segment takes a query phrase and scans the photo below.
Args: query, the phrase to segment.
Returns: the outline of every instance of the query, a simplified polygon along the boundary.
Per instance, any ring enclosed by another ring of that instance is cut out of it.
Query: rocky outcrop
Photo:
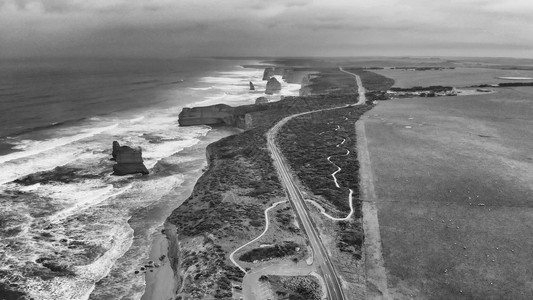
[[[131,174],[141,173],[142,174],[147,174],[149,173],[148,169],[144,166],[142,156],[142,151],[140,148],[134,149],[128,146],[121,146],[117,141],[113,141],[113,147],[112,156],[116,163],[113,167],[114,172],[113,175],[117,175],[121,176]]]
[[[272,67],[268,67],[267,69],[266,67],[263,73],[263,77],[262,79],[263,81],[268,80],[274,75],[274,68]]]
[[[255,90],[254,84],[250,81],[249,83],[250,89],[250,90],[254,91],[252,90]]]
[[[299,96],[308,96],[312,94],[312,90],[311,86],[312,82],[310,81],[318,75],[314,74],[310,73],[312,74],[306,74],[306,75],[302,77],[301,86],[300,90],[299,91]]]
[[[228,105],[222,104],[218,104],[216,105],[208,106],[204,107],[184,108],[179,115],[179,119],[178,121],[181,126],[206,125],[232,125],[235,123],[234,116],[234,108]]]
[[[269,102],[269,100],[265,97],[258,97],[255,101],[255,103],[256,105],[261,104],[265,104]]]
[[[279,93],[281,90],[281,84],[275,77],[271,77],[267,83],[265,93],[270,95],[275,93]]]
[[[286,76],[285,72],[286,73],[284,68],[274,67],[266,67],[263,74],[263,81],[268,80],[275,75],[284,76]]]

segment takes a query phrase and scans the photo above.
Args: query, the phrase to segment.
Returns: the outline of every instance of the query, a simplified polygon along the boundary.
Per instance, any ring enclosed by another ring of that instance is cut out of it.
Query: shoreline
[[[244,130],[237,127],[229,126],[224,126],[220,127],[213,127],[208,133],[199,143],[194,146],[184,149],[184,151],[203,151],[204,158],[201,170],[197,170],[193,176],[189,176],[179,188],[179,192],[172,197],[180,199],[178,205],[170,209],[167,219],[163,224],[159,226],[157,231],[151,235],[151,245],[148,259],[160,265],[156,268],[150,268],[144,273],[145,283],[145,290],[140,300],[161,300],[176,299],[182,287],[182,281],[180,278],[180,270],[176,269],[182,259],[179,253],[180,251],[173,248],[180,247],[175,230],[173,225],[168,223],[168,219],[175,210],[182,206],[185,201],[192,195],[201,177],[206,170],[208,151],[207,147],[223,138],[243,132]],[[248,91],[242,93],[248,95]],[[227,103],[233,105],[236,103]],[[197,105],[202,103],[194,103]],[[298,84],[299,88],[302,86]]]
[[[170,261],[168,256],[169,244],[167,238],[160,230],[153,238],[151,251],[150,252],[149,259],[160,266],[152,269],[151,272],[145,272],[145,285],[146,283],[145,291],[140,300],[163,299],[172,299],[175,294],[175,291],[178,285],[175,275],[170,265]]]
[[[202,137],[198,143],[181,151],[180,154],[185,155],[189,152],[194,153],[198,156],[202,156],[201,162],[189,175],[185,180],[175,191],[176,192],[172,197],[176,199],[177,205],[169,209],[168,214],[164,221],[151,236],[151,243],[150,250],[147,261],[151,260],[160,265],[158,268],[150,268],[153,272],[148,271],[144,274],[145,288],[141,300],[163,300],[174,299],[176,290],[179,288],[179,283],[171,265],[172,263],[172,258],[169,254],[169,242],[167,234],[161,230],[168,230],[166,220],[173,210],[178,208],[192,193],[195,185],[204,172],[203,171],[207,164],[207,146],[225,137],[240,133],[242,130],[231,127],[212,127],[206,136]],[[164,254],[165,258],[161,260],[160,259]]]

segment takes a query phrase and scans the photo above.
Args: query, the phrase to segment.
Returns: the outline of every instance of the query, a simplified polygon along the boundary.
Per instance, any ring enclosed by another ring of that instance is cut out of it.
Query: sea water
[[[232,105],[252,104],[258,96],[264,96],[265,82],[261,81],[263,70],[242,68],[242,64],[259,62],[208,59],[164,60],[59,59],[55,60],[30,60],[0,61],[0,294],[12,290],[19,290],[36,299],[140,299],[144,291],[144,277],[134,274],[148,257],[152,236],[179,201],[171,197],[184,181],[183,163],[190,159],[183,150],[196,144],[212,130],[209,126],[179,127],[178,116],[183,107],[224,103]],[[121,144],[142,148],[145,166],[152,172],[148,176],[134,175],[120,177],[112,175],[111,144],[116,140]],[[299,86],[284,84],[284,94],[297,94]],[[257,91],[249,91],[249,80],[255,84]],[[279,100],[278,96],[270,96],[271,100]]]

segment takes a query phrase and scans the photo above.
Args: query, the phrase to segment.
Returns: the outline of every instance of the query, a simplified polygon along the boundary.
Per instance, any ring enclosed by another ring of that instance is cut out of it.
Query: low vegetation
[[[331,95],[336,94],[340,95],[353,94],[357,94],[357,85],[352,75],[342,72],[337,68],[333,68],[329,69],[322,69],[320,73],[311,75],[311,78],[309,82],[303,89],[303,95],[312,94],[327,94]]]
[[[403,88],[395,87],[390,89],[391,91],[398,92],[416,92],[425,91],[440,92],[444,92],[453,90],[453,86],[443,86],[437,85],[439,86],[431,86],[427,87],[417,86],[409,88]]]
[[[292,169],[305,186],[309,188],[315,195],[321,195],[342,214],[346,214],[349,209],[348,197],[349,189],[353,189],[355,200],[358,195],[358,163],[355,150],[356,140],[354,126],[355,121],[373,106],[363,105],[365,106],[341,108],[333,110],[317,112],[300,116],[290,120],[281,129],[278,139],[282,152],[287,159]],[[331,174],[338,169],[326,158],[331,155],[331,161],[343,170],[335,175],[341,188],[336,188]],[[345,143],[337,147],[344,139]],[[350,153],[346,155],[348,149]]]
[[[298,244],[291,241],[284,241],[283,243],[270,246],[256,248],[248,251],[243,254],[239,257],[239,260],[249,262],[268,260],[275,258],[279,258],[293,255],[299,252],[302,248],[302,246]]]
[[[533,86],[533,82],[507,82],[503,83],[499,83],[494,85],[487,84],[475,85],[471,87],[492,87],[496,86],[501,87],[512,87],[529,86]]]
[[[317,279],[312,276],[278,276],[270,275],[268,276],[262,276],[259,281],[267,282],[269,283],[277,298],[281,300],[321,300],[321,288]]]
[[[291,208],[292,207],[288,206],[287,207],[276,212],[275,217],[276,222],[278,223],[286,230],[293,233],[297,233],[301,230],[300,229],[294,226],[295,222],[295,218],[291,212]]]
[[[264,209],[285,195],[279,181],[269,153],[266,147],[266,132],[277,122],[287,116],[302,112],[344,105],[357,102],[357,95],[350,95],[324,95],[301,97],[286,97],[280,101],[253,108],[247,106],[235,108],[240,114],[247,113],[252,121],[249,130],[220,140],[208,146],[209,167],[197,182],[192,194],[182,205],[172,212],[167,221],[177,227],[178,239],[183,248],[181,259],[174,259],[175,267],[187,275],[184,280],[182,294],[195,298],[224,298],[232,292],[228,281],[240,281],[244,274],[229,261],[228,256],[234,249],[257,236],[264,228]],[[298,232],[297,227],[286,227],[291,233]],[[201,250],[198,250],[197,240],[201,240]],[[281,215],[280,220],[286,220]]]
[[[348,198],[350,189],[353,189],[354,209],[354,217],[350,220],[336,223],[337,229],[336,244],[340,251],[350,253],[356,259],[361,259],[361,252],[363,241],[363,232],[359,220],[361,216],[361,204],[359,200],[359,174],[356,148],[355,121],[373,106],[366,105],[358,107],[350,107],[312,113],[293,118],[282,127],[278,140],[284,155],[287,159],[293,171],[301,181],[303,185],[322,200],[321,205],[326,208],[329,214],[339,217],[345,217],[350,211]],[[338,169],[335,165],[339,166],[342,170],[335,175],[339,186],[337,189],[331,174]],[[330,161],[326,160],[331,155]]]
[[[359,68],[351,68],[345,70],[347,71],[356,74],[360,76],[364,87],[369,91],[385,91],[389,89],[394,85],[395,81],[392,79],[376,73],[366,70]]]
[[[364,233],[362,228],[360,222],[354,222],[352,220],[348,221],[341,221],[336,224],[339,228],[338,232],[340,233],[337,242],[337,246],[341,252],[350,253],[355,259],[360,260],[362,257],[362,247],[364,240]]]

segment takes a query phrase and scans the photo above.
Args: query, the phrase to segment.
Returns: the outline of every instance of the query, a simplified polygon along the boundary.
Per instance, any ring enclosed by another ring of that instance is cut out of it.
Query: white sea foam
[[[215,88],[211,86],[209,87],[196,87],[198,88],[191,87],[188,89],[195,90],[199,90],[204,91],[209,90]]]
[[[106,252],[96,260],[89,265],[73,267],[77,276],[73,277],[56,277],[51,280],[46,281],[36,278],[29,278],[27,286],[27,291],[30,296],[36,299],[48,300],[65,299],[88,299],[95,286],[96,282],[106,276],[117,259],[121,257],[130,248],[133,241],[133,229],[127,223],[127,219],[107,230],[109,238]]]
[[[138,117],[137,117],[133,119],[130,120],[130,123],[135,123],[141,121],[145,118],[144,116],[140,116]]]
[[[223,72],[218,72],[216,76],[204,77],[199,81],[213,84],[210,89],[213,91],[213,95],[205,97],[205,100],[194,103],[188,106],[204,106],[213,105],[218,103],[222,103],[234,106],[255,103],[255,99],[259,97],[265,97],[271,101],[278,101],[281,96],[299,96],[300,84],[293,84],[287,83],[278,75],[273,76],[282,84],[282,89],[279,94],[271,95],[264,94],[267,81],[262,80],[263,71],[256,69],[242,69],[237,71]],[[253,82],[256,91],[249,91],[249,81]]]
[[[190,147],[198,143],[200,139],[189,139],[184,141],[178,141],[166,142],[162,144],[155,146],[149,144],[144,148],[146,149],[143,153],[145,166],[150,169],[154,167],[157,162],[164,158],[181,151],[185,148]]]
[[[109,126],[83,130],[83,133],[78,134],[70,136],[62,137],[57,138],[43,141],[24,140],[14,147],[15,149],[24,151],[10,153],[6,155],[0,156],[0,164],[17,159],[23,158],[34,155],[66,145],[79,140],[88,138],[112,129],[116,128],[118,124],[113,125]]]
[[[159,112],[145,117],[145,122],[133,124],[123,128],[118,128],[112,133],[119,138],[120,136],[120,143],[134,146],[141,147],[145,166],[149,169],[153,168],[158,161],[175,153],[182,151],[184,148],[192,146],[199,142],[198,138],[207,134],[211,128],[207,126],[199,126],[184,128],[177,125],[177,118],[173,113],[163,112]],[[144,134],[149,134],[157,136],[161,141],[153,143],[143,137]]]
[[[131,184],[116,191],[114,190],[113,185],[109,184],[105,188],[86,190],[81,189],[75,185],[70,192],[64,185],[60,187],[58,192],[53,197],[57,199],[61,199],[60,195],[68,193],[68,197],[69,203],[68,207],[54,214],[49,217],[50,223],[57,223],[66,218],[74,214],[77,214],[110,198],[118,196],[132,187]]]
[[[118,116],[116,114],[91,118],[79,126],[54,128],[47,133],[58,137],[42,141],[14,141],[20,151],[0,156],[0,184],[4,184],[0,189],[8,189],[26,191],[23,197],[34,201],[11,202],[10,210],[20,218],[18,226],[24,229],[18,238],[23,251],[6,250],[4,258],[8,259],[10,265],[23,267],[28,264],[34,266],[36,258],[51,257],[55,263],[71,265],[77,276],[71,277],[60,277],[45,281],[35,277],[30,278],[23,286],[35,299],[87,299],[95,287],[95,282],[108,275],[118,259],[131,248],[134,254],[128,253],[115,268],[122,273],[129,269],[122,267],[137,262],[142,246],[130,248],[133,242],[133,231],[127,222],[132,212],[152,206],[157,210],[169,204],[170,195],[187,179],[181,174],[166,175],[154,168],[158,161],[164,160],[166,165],[175,165],[191,160],[175,154],[197,143],[211,128],[207,126],[179,127],[177,123],[179,109],[147,109]],[[99,178],[89,178],[79,177],[68,183],[44,181],[27,187],[9,182],[22,176],[64,165],[91,175],[104,174],[113,165],[108,160],[113,139],[123,144],[142,147],[145,164],[153,172],[147,177],[121,177],[106,175]],[[217,103],[222,102],[236,105],[250,103],[263,94],[266,82],[262,81],[262,70],[244,69],[236,71],[218,73],[213,76],[204,78],[204,82],[211,82],[208,87],[191,88],[198,91],[197,95],[207,95],[204,101]],[[91,251],[106,250],[96,259],[82,256],[85,247],[90,247]],[[129,221],[136,230],[150,220],[136,218]],[[248,92],[248,81],[252,81],[259,91]],[[78,248],[67,247],[72,240],[80,242]],[[283,82],[283,94],[289,93],[289,85]],[[43,231],[51,234],[53,239],[42,238]],[[159,225],[146,223],[147,230]],[[114,272],[108,277],[119,281],[127,279],[114,278]],[[274,95],[272,99],[279,99],[279,95]],[[58,241],[69,240],[62,244]]]
[[[98,208],[93,205],[85,210],[94,210],[86,213],[97,218],[95,222],[99,229],[87,231],[92,225],[79,222],[74,218],[65,223],[62,218],[54,227],[53,233],[56,239],[69,236],[62,236],[61,233],[70,234],[77,232],[85,232],[83,235],[86,240],[95,242],[107,251],[89,264],[81,265],[74,264],[75,277],[67,278],[56,278],[50,281],[44,281],[34,278],[30,280],[31,287],[29,293],[39,299],[87,299],[95,288],[94,284],[103,277],[107,276],[117,260],[125,254],[133,243],[133,231],[128,224],[129,214],[130,209],[137,210],[157,202],[175,188],[182,184],[184,179],[183,175],[179,175],[156,178],[148,181],[137,181],[122,189],[115,189],[115,194],[109,195],[109,189],[105,191],[99,190],[100,198],[92,204],[106,202],[104,207]],[[36,186],[26,188],[29,190],[38,191],[40,195],[45,195],[46,190],[55,192],[46,195],[55,194],[55,199],[58,200],[61,188],[56,189],[52,186]],[[154,224],[146,230],[151,230],[161,224]],[[74,214],[83,213],[83,210],[73,210]],[[66,194],[76,189],[72,188],[64,192]],[[53,218],[59,216],[54,214]],[[27,241],[31,242],[29,236]],[[38,256],[33,258],[34,261]]]
[[[35,157],[28,157],[20,159],[11,160],[4,163],[0,163],[0,168],[3,172],[0,172],[0,186],[16,179],[36,172],[47,171],[59,166],[62,166],[73,162],[80,159],[88,158],[95,155],[89,153],[85,153],[79,149],[69,149],[72,151],[66,151],[55,148],[57,149],[46,151],[46,153],[41,153]]]

